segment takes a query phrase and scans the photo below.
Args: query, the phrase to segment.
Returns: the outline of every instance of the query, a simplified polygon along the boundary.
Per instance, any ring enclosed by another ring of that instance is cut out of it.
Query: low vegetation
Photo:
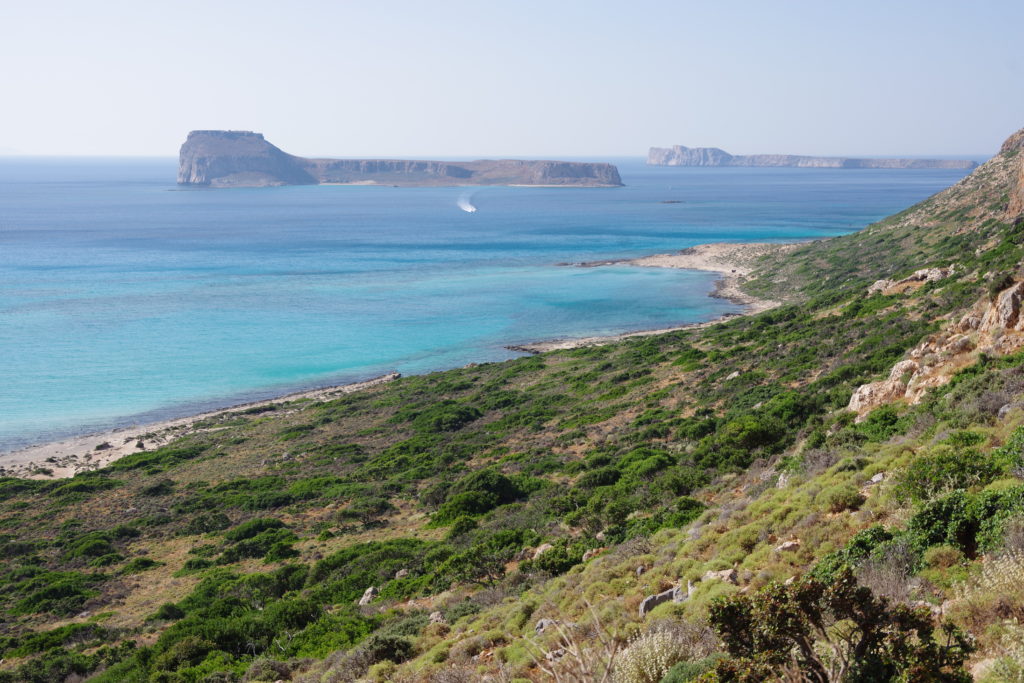
[[[781,308],[713,326],[408,378],[323,403],[299,402],[209,420],[200,433],[65,480],[0,480],[0,658],[0,681],[352,681],[601,680],[649,682],[786,680],[884,681],[1020,680],[1024,662],[1024,354],[982,355],[915,405],[883,404],[859,421],[845,409],[856,386],[884,378],[905,353],[989,293],[993,282],[1021,280],[1024,225],[1004,218],[1006,159],[997,159],[959,187],[863,231],[769,258],[751,290],[789,297]],[[866,292],[874,279],[904,277],[918,268],[956,265],[949,277],[890,294]]]

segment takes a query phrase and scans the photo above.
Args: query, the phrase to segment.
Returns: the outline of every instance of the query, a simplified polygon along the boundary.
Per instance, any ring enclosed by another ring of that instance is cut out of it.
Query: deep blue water
[[[476,214],[458,210],[461,188],[307,187],[188,191],[175,187],[175,159],[16,159],[0,159],[0,450],[70,434],[171,417],[309,387],[367,378],[392,369],[411,374],[510,357],[505,344],[654,328],[709,319],[736,309],[731,303],[708,297],[715,276],[697,272],[623,267],[577,269],[554,264],[665,252],[708,241],[784,241],[844,234],[903,208],[959,180],[963,172],[818,169],[650,168],[637,159],[617,160],[627,187],[610,189],[482,188],[471,191]]]

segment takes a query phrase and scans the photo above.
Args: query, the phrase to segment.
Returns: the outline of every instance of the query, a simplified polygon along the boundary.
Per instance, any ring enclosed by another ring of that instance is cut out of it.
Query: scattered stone
[[[867,485],[870,486],[876,485],[884,481],[885,477],[885,472],[879,472],[874,475],[868,480]]]
[[[587,550],[582,557],[582,561],[586,562],[595,557],[601,554],[607,550],[607,547],[601,547]]]
[[[1005,418],[1011,411],[1024,409],[1024,403],[1017,402],[1013,402],[1001,406],[998,412],[998,418],[1001,419]]]
[[[784,542],[774,549],[778,552],[785,552],[794,551],[800,548],[801,544],[799,540],[792,540]]]
[[[535,625],[535,631],[537,634],[541,634],[547,629],[556,625],[557,623],[555,620],[547,618],[542,618],[537,621]]]
[[[640,565],[642,566],[637,566],[635,570],[635,575],[639,578],[646,571],[644,566]]]
[[[933,616],[941,616],[942,612],[942,607],[923,600],[916,600],[909,603],[911,607],[927,609]]]
[[[446,624],[447,622],[443,614],[439,611],[433,611],[429,616],[429,624]]]
[[[363,595],[358,602],[358,605],[363,606],[368,604],[379,594],[379,590],[375,586],[371,586],[365,590]]]
[[[669,601],[680,602],[686,598],[679,598],[681,591],[678,587],[674,587],[660,593],[648,596],[642,601],[639,607],[639,616],[642,619],[651,611],[658,606]]]
[[[737,378],[741,375],[739,371],[734,371],[728,375],[725,379],[725,381],[729,381]]]
[[[406,577],[409,575],[409,571],[404,568],[397,571],[394,576],[395,579],[401,579]]]
[[[703,575],[703,580],[720,580],[734,585],[738,585],[738,574],[735,568],[717,571],[708,571]]]
[[[532,559],[536,560],[537,559],[546,552],[553,549],[554,545],[546,543],[537,547],[535,551],[533,552]]]

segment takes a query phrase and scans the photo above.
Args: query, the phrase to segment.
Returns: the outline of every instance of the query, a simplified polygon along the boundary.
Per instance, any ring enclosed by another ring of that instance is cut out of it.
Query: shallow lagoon
[[[956,182],[964,172],[812,169],[647,168],[640,160],[617,160],[626,188],[479,188],[468,191],[474,214],[458,209],[466,188],[304,187],[189,191],[175,187],[175,159],[4,159],[0,167],[0,450],[73,433],[171,417],[305,388],[366,378],[391,370],[413,373],[511,357],[505,344],[656,328],[711,319],[737,307],[709,296],[715,277],[707,273],[626,267],[566,268],[555,264],[644,255],[711,241],[784,241],[832,236],[858,229]]]

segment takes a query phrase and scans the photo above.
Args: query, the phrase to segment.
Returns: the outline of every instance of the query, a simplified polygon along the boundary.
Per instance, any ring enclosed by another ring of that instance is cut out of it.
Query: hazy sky
[[[875,154],[992,154],[1004,138],[1024,125],[1024,3],[1020,0],[855,0],[657,1],[325,0],[171,0],[1,0],[0,7],[0,152],[30,154],[175,155],[188,130],[202,128],[254,129],[290,153],[329,156],[642,156],[651,145],[719,146],[734,153]]]

